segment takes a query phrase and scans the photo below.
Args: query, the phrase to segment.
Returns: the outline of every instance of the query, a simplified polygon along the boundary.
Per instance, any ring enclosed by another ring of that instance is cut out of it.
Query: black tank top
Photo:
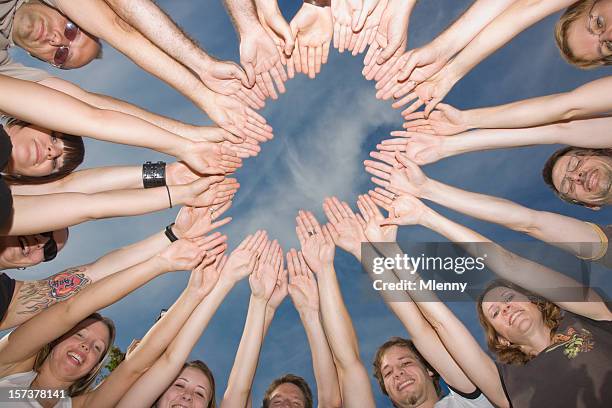
[[[10,190],[6,183],[0,175],[0,226],[4,226],[11,216],[13,209],[13,202]],[[12,145],[8,136],[4,129],[0,125],[0,171],[3,171],[6,167],[10,158],[12,149]]]

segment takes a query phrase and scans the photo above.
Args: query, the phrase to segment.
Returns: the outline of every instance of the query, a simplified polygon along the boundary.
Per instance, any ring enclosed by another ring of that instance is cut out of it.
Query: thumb
[[[242,85],[246,87],[247,87],[251,86],[249,82],[249,79],[246,74],[245,71],[238,66],[234,64],[231,70],[231,75],[235,78],[241,81]]]
[[[382,226],[394,225],[395,226],[400,225],[399,220],[400,219],[396,218],[389,217],[384,219],[380,222],[381,227]]]
[[[249,88],[252,88],[255,84],[256,77],[255,75],[255,71],[252,63],[245,63],[247,64],[243,64],[244,71],[246,75],[247,79],[247,84]]]
[[[399,48],[401,45],[401,41],[399,42],[394,41],[392,42],[388,42],[387,46],[383,49],[377,60],[377,64],[381,65],[382,64],[391,58]]]
[[[440,102],[441,102],[442,98],[435,98],[430,101],[426,103],[426,106],[424,111],[424,115],[426,119],[428,119],[430,114]]]
[[[292,30],[290,26],[286,23],[282,24],[282,29],[280,33],[281,37],[283,37],[285,43],[284,50],[284,54],[288,57],[292,55],[293,50],[295,46],[295,35]]]

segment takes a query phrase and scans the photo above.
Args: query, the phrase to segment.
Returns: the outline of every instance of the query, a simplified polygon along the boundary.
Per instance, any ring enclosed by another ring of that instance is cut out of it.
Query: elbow
[[[538,222],[542,215],[539,211],[529,211],[525,216],[520,218],[517,222],[513,223],[510,227],[514,230],[518,232],[524,233],[532,236],[537,234],[541,229]]]

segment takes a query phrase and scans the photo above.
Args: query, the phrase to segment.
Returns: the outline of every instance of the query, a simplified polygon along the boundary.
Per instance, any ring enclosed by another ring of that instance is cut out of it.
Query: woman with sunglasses
[[[164,250],[177,239],[196,237],[211,233],[202,246],[206,250],[208,255],[212,256],[224,251],[226,247],[226,237],[218,232],[210,233],[214,230],[230,222],[231,218],[226,218],[216,221],[230,206],[228,202],[220,206],[213,207],[214,212],[204,208],[183,207],[177,216],[176,221],[157,233],[143,240],[113,251],[88,264],[72,267],[44,279],[23,281],[11,278],[4,274],[0,275],[0,330],[8,329],[21,324],[54,304],[68,299],[89,285],[109,275],[137,264]],[[44,247],[37,251],[44,252],[44,262],[53,259],[58,247],[54,239],[44,242]],[[19,265],[26,266],[33,264],[31,258],[26,258],[22,255]],[[11,256],[6,249],[0,253],[0,261]],[[12,261],[16,263],[18,255],[14,255]],[[64,247],[61,240],[59,248]]]
[[[58,402],[63,406],[83,407],[114,406],[131,385],[155,360],[163,351],[194,308],[212,288],[215,280],[208,277],[214,275],[207,266],[216,258],[205,258],[204,237],[191,240],[179,240],[160,253],[138,264],[111,275],[89,286],[73,298],[50,307],[20,326],[0,341],[0,373],[2,386],[14,388],[57,390],[67,398],[44,398],[30,403],[36,406],[51,406]],[[103,383],[93,391],[88,390],[112,345],[114,334],[110,325],[90,317],[92,313],[121,299],[134,290],[160,275],[175,270],[193,270],[188,286],[167,314],[150,330],[134,353],[107,377]]]

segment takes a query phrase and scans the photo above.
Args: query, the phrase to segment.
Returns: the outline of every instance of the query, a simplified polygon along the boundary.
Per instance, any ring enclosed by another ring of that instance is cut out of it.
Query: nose
[[[86,352],[90,351],[89,350],[89,346],[85,343],[81,343],[80,348],[84,350]]]
[[[55,143],[51,142],[47,147],[47,152],[46,150],[47,158],[50,160],[57,158],[63,153],[63,149],[59,145],[59,143]]]
[[[186,391],[182,394],[181,399],[184,401],[192,401],[192,397],[191,392],[187,391]]]
[[[48,43],[53,46],[56,47],[67,46],[70,42],[64,37],[63,33],[58,29],[54,28],[50,30],[49,31],[47,37]]]
[[[575,183],[582,184],[584,176],[584,172],[580,169],[573,172],[568,172],[567,177],[569,179]]]
[[[34,236],[36,241],[36,244],[37,246],[42,248],[46,243],[49,239],[50,238],[41,234],[38,234]]]

